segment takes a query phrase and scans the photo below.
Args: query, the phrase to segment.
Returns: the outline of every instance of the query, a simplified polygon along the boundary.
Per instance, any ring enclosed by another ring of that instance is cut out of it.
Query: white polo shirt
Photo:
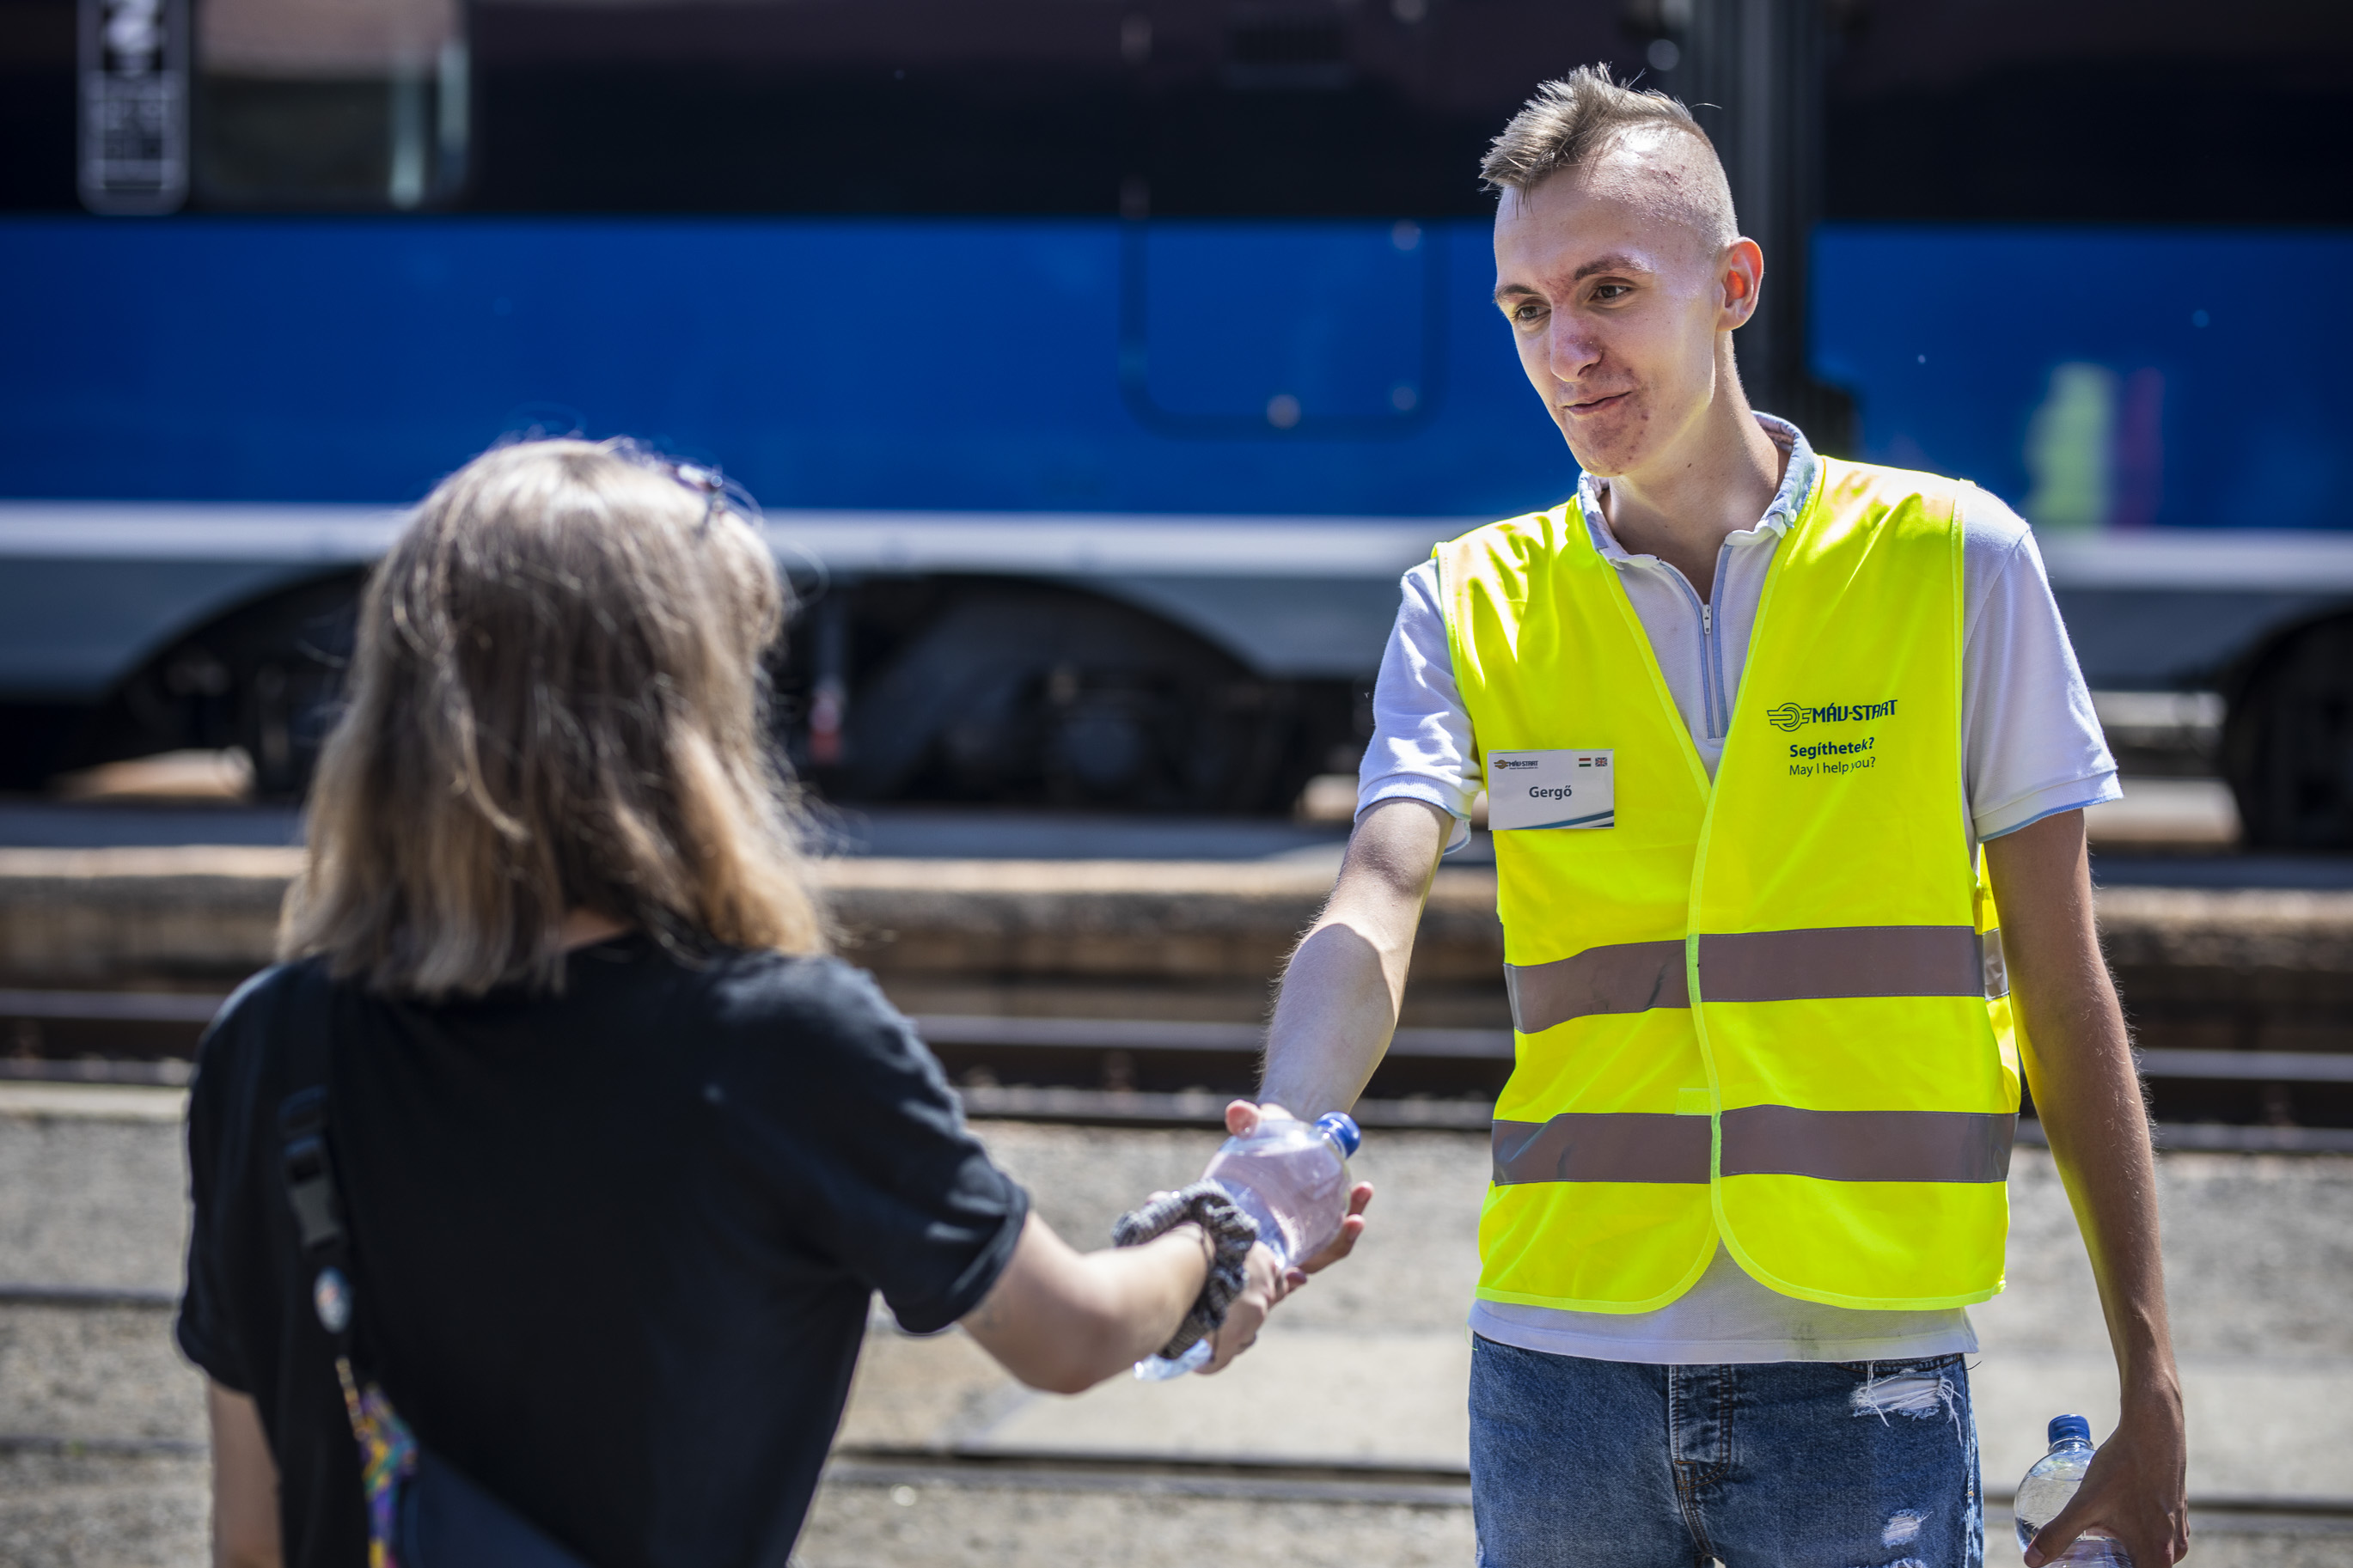
[[[1964,772],[1973,841],[1997,837],[2056,813],[2121,797],[2114,766],[2027,524],[1996,496],[1975,489],[1964,510]],[[1975,1351],[1978,1345],[1965,1310],[1862,1311],[1785,1298],[1752,1279],[1720,1248],[1694,1289],[1665,1308],[1642,1315],[1588,1313],[1475,1301],[1470,1324],[1482,1337],[1535,1351],[1658,1364],[1906,1358]],[[1713,591],[1704,599],[1678,569],[1654,556],[1629,554],[1609,533],[1601,504],[1607,482],[1583,476],[1578,497],[1596,549],[1617,568],[1679,710],[1711,775],[1721,755],[1771,556],[1814,483],[1819,461],[1796,426],[1762,414],[1758,423],[1788,456],[1782,485],[1756,527],[1730,534],[1718,553]],[[1357,813],[1393,797],[1421,799],[1456,818],[1450,850],[1468,841],[1470,805],[1483,784],[1479,752],[1454,679],[1434,560],[1406,573],[1400,608],[1374,693],[1375,732],[1361,765]]]

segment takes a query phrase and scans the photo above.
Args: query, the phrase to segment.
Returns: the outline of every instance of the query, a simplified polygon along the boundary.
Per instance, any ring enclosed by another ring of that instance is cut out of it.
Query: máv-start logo
[[[1766,717],[1776,728],[1786,732],[1795,731],[1810,723],[1833,723],[1863,721],[1891,716],[1896,711],[1897,700],[1890,699],[1873,703],[1833,703],[1820,705],[1802,705],[1786,701],[1766,711]]]

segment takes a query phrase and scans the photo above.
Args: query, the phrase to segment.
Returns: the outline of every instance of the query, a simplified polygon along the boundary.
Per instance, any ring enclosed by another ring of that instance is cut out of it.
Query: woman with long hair
[[[785,1563],[842,1409],[874,1291],[913,1332],[959,1323],[1024,1383],[1074,1392],[1215,1324],[1219,1365],[1246,1345],[1288,1280],[1209,1198],[1160,1210],[1158,1239],[1083,1257],[1058,1239],[970,1135],[937,1064],[866,976],[834,959],[765,729],[760,659],[780,632],[786,594],[748,509],[709,475],[615,444],[551,439],[494,449],[438,486],[372,577],[362,604],[346,710],[324,748],[310,806],[307,862],[286,903],[279,965],[247,983],[206,1035],[189,1113],[195,1218],[178,1340],[210,1379],[218,1560],[346,1566],[395,1552],[438,1478],[573,1559],[607,1565]]]

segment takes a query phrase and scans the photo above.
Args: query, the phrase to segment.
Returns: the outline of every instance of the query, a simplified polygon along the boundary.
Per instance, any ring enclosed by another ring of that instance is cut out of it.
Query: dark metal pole
[[[1678,89],[1715,142],[1726,170],[1742,233],[1757,241],[1765,256],[1766,278],[1757,314],[1735,337],[1743,384],[1754,406],[1793,418],[1820,447],[1843,451],[1851,438],[1851,408],[1841,395],[1811,380],[1806,366],[1807,245],[1821,206],[1825,27],[1824,0],[1691,0]]]

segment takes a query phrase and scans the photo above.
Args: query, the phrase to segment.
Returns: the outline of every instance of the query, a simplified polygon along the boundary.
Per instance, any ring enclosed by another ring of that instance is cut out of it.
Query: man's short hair
[[[1697,174],[1703,189],[1680,193],[1692,219],[1714,245],[1727,243],[1737,235],[1728,185],[1711,140],[1684,104],[1665,93],[1615,81],[1607,65],[1579,66],[1563,78],[1543,83],[1491,144],[1480,169],[1485,185],[1499,195],[1528,191],[1555,174],[1584,167],[1627,132],[1651,129],[1688,136],[1705,153]]]

